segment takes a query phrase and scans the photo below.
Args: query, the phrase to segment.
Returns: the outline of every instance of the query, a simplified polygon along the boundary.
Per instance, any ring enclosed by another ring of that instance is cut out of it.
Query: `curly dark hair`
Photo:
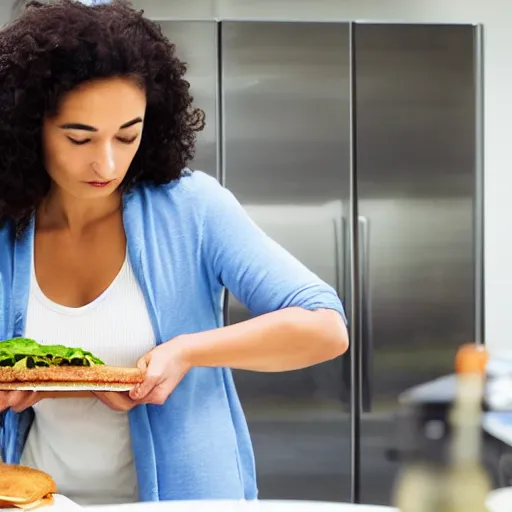
[[[134,76],[146,90],[147,104],[141,144],[121,187],[125,191],[138,182],[145,181],[160,185],[179,179],[195,152],[196,132],[204,128],[204,112],[191,106],[193,99],[189,92],[190,84],[183,78],[187,65],[176,57],[174,45],[163,35],[159,25],[146,18],[126,0],[116,0],[112,3],[88,6],[74,0],[54,0],[50,3],[29,1],[20,17],[0,30],[0,225],[11,219],[17,224],[28,220],[49,190],[50,180],[43,163],[41,134],[44,116],[55,114],[63,95],[85,81],[118,76]]]

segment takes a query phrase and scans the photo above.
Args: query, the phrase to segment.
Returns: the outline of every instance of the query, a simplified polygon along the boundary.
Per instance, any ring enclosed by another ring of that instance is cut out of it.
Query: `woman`
[[[342,307],[336,293],[257,228],[230,192],[204,173],[186,168],[194,154],[195,134],[204,124],[202,111],[193,108],[184,66],[175,56],[174,47],[155,25],[125,3],[89,7],[71,0],[61,0],[48,4],[31,2],[20,18],[2,31],[0,50],[0,300],[0,340],[22,335],[44,342],[80,346],[113,365],[136,365],[145,370],[145,382],[129,393],[63,394],[57,398],[40,393],[14,392],[0,394],[0,445],[4,462],[26,464],[51,473],[62,493],[83,504],[184,499],[255,499],[257,495],[253,454],[246,421],[234,387],[231,368],[273,373],[297,369],[335,358],[347,350],[348,342]],[[224,286],[249,308],[255,318],[223,328],[221,301]]]

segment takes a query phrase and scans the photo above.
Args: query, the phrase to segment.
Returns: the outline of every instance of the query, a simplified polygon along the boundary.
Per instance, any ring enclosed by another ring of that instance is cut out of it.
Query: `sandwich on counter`
[[[41,471],[30,468],[25,466],[5,464],[0,462],[0,509],[13,508],[17,508],[21,510],[33,510],[45,506],[54,504],[54,494],[58,493],[56,485],[51,476]]]

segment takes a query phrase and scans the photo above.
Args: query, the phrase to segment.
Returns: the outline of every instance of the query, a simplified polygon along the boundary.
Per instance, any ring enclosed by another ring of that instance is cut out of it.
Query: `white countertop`
[[[397,508],[366,505],[358,505],[338,503],[300,501],[282,501],[263,500],[250,502],[224,501],[202,501],[139,503],[135,504],[87,507],[86,510],[97,512],[193,512],[399,512]],[[512,512],[512,488],[494,490],[490,493],[487,505],[488,512]]]
[[[504,488],[495,490],[491,492],[488,499],[486,504],[489,512],[508,512],[512,511],[512,487],[507,487],[509,488]]]
[[[78,512],[86,510],[92,512],[230,512],[399,512],[396,508],[365,505],[358,505],[338,503],[297,501],[279,501],[265,500],[249,502],[227,501],[193,501],[179,502],[181,501],[141,503],[122,505],[80,507],[63,496],[55,494],[55,501],[52,506],[40,508],[41,512]],[[488,512],[512,512],[512,488],[494,490],[489,496],[487,507]],[[5,509],[5,512],[19,512],[19,509]]]
[[[297,501],[282,501],[263,500],[249,502],[227,501],[185,501],[139,503],[135,504],[85,507],[87,511],[102,512],[162,512],[166,511],[175,512],[398,512],[394,508],[363,505],[357,505],[336,503]]]

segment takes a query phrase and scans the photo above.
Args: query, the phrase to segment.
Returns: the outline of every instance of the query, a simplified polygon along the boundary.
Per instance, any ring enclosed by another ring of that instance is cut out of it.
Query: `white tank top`
[[[81,505],[128,503],[138,501],[137,483],[132,451],[128,416],[126,412],[113,411],[96,398],[84,398],[66,399],[44,399],[34,406],[35,420],[30,430],[20,463],[45,471],[52,476],[60,492]],[[138,359],[155,345],[154,333],[143,297],[127,257],[120,272],[105,292],[93,302],[81,308],[71,308],[58,305],[47,298],[37,284],[33,263],[25,335],[43,344],[60,344],[79,347],[90,351],[109,365],[135,366]]]

